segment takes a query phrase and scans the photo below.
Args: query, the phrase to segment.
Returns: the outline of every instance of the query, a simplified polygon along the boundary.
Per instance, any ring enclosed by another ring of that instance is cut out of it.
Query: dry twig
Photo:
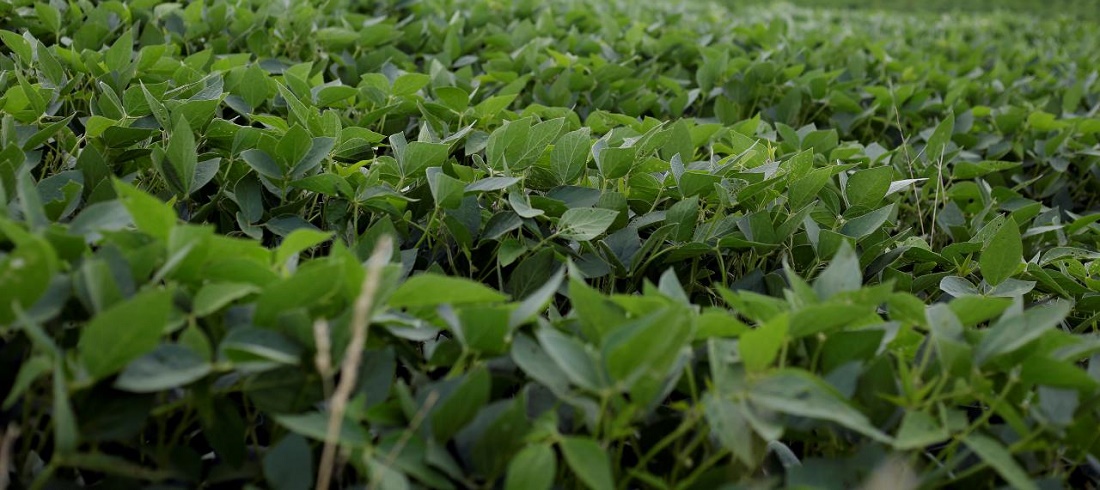
[[[378,242],[367,264],[367,269],[361,291],[355,303],[351,325],[352,335],[341,364],[341,375],[330,403],[330,413],[326,433],[325,443],[318,472],[316,489],[327,490],[334,472],[338,437],[350,397],[357,381],[357,376],[368,334],[369,317],[381,280],[383,270],[392,254],[392,240],[388,237],[382,237]]]
[[[6,490],[10,483],[9,476],[12,466],[12,447],[15,441],[20,435],[20,431],[17,425],[10,423],[4,432],[0,436],[0,490]]]

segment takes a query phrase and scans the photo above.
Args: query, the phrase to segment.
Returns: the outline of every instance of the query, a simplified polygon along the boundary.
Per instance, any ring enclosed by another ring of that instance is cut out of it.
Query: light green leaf
[[[488,303],[498,302],[506,300],[507,296],[479,283],[464,278],[444,276],[432,273],[423,273],[412,277],[403,283],[389,298],[389,305],[395,308],[433,306],[443,304]]]
[[[46,374],[51,372],[53,365],[49,357],[39,355],[30,358],[21,365],[9,392],[0,407],[6,411],[12,407],[35,381]]]
[[[845,187],[845,194],[852,209],[874,209],[882,200],[887,193],[894,175],[894,167],[886,166],[857,171],[849,178]]]
[[[439,443],[447,443],[457,432],[473,420],[481,409],[489,401],[491,382],[489,373],[484,367],[473,371],[459,379],[449,381],[457,383],[453,390],[432,409],[429,418],[431,422],[432,434]]]
[[[928,161],[935,165],[941,164],[949,146],[954,129],[955,118],[954,114],[949,113],[944,118],[936,127],[933,133],[929,138],[925,150],[925,155]]]
[[[464,192],[484,192],[495,191],[505,189],[521,181],[519,177],[501,177],[490,177],[473,182],[466,186]]]
[[[115,305],[94,318],[82,330],[77,349],[90,376],[99,379],[116,373],[132,361],[156,348],[163,333],[171,307],[171,292],[165,290],[151,289],[140,293],[127,301]]]
[[[212,367],[201,356],[190,349],[174,344],[163,344],[153,351],[131,362],[116,380],[114,386],[120,390],[141,393],[151,393],[183,386],[202,378],[212,371]]]
[[[568,133],[564,135],[556,141],[550,155],[550,165],[559,184],[570,184],[583,174],[586,167],[591,148],[590,128],[585,127]]]
[[[1046,305],[1032,307],[1021,313],[1015,312],[1011,309],[988,329],[975,351],[975,361],[980,364],[995,357],[1012,352],[1039,338],[1043,334],[1057,325],[1067,316],[1072,309],[1072,303],[1062,300],[1056,300]]]
[[[192,305],[192,312],[197,317],[203,317],[218,311],[227,305],[250,294],[259,292],[260,288],[254,285],[245,283],[219,283],[205,284],[194,297]]]
[[[373,457],[367,459],[367,464],[371,475],[372,481],[377,481],[377,488],[380,490],[409,490],[411,487],[407,476],[396,468],[394,464]]]
[[[599,391],[605,384],[603,380],[594,354],[576,339],[549,327],[539,328],[536,334],[543,351],[552,359],[557,366],[569,379],[574,384],[591,391]]]
[[[572,208],[563,213],[558,223],[560,235],[566,238],[581,241],[592,240],[607,230],[614,222],[619,212],[612,210],[600,208]]]
[[[276,250],[274,259],[277,266],[284,266],[290,258],[303,251],[307,250],[328,240],[333,236],[333,232],[327,232],[306,228],[298,228],[285,237]]]
[[[114,185],[121,201],[125,205],[138,229],[154,237],[167,240],[178,219],[175,211],[167,204],[155,197],[141,191],[131,185],[116,179]]]
[[[815,280],[813,286],[819,297],[824,300],[842,292],[858,290],[862,284],[862,274],[858,257],[847,241],[842,241],[839,249],[828,266]]]
[[[222,341],[220,345],[220,351],[225,358],[243,368],[269,369],[281,365],[297,365],[300,360],[302,350],[300,346],[276,331],[251,327],[238,327],[231,330]]]
[[[404,151],[399,159],[399,164],[404,176],[413,178],[421,176],[420,172],[429,167],[438,167],[443,165],[447,158],[449,153],[449,146],[445,144],[421,142],[422,141],[415,141],[408,144]]]
[[[840,231],[843,235],[858,239],[868,236],[878,230],[887,220],[894,210],[896,204],[891,204],[886,206],[851,219],[844,224]]]
[[[180,114],[176,119],[165,150],[170,165],[164,169],[171,174],[163,176],[179,195],[185,195],[189,192],[195,179],[196,169],[198,165],[197,147],[189,122]]]
[[[606,336],[600,352],[609,375],[616,385],[629,391],[634,404],[644,407],[656,402],[665,384],[672,375],[676,362],[692,338],[692,325],[683,309],[679,307],[670,307],[662,309],[621,326]]]
[[[292,432],[318,441],[327,441],[327,430],[329,415],[321,412],[309,412],[295,415],[288,414],[274,416],[275,421]],[[344,444],[356,447],[365,445],[368,441],[366,431],[353,420],[345,420],[341,425],[341,429],[335,440],[329,442]]]
[[[782,346],[785,342],[789,324],[788,317],[785,313],[773,318],[766,323],[741,335],[738,344],[742,360],[747,370],[753,372],[763,371],[773,363],[778,355]]]
[[[601,175],[606,179],[617,179],[625,176],[631,171],[637,155],[637,147],[604,147],[598,150],[594,146],[593,151],[595,153],[594,157]]]
[[[60,355],[54,358],[52,393],[52,420],[55,450],[61,454],[70,454],[75,452],[80,439],[77,423],[70,399],[65,377],[64,360]]]
[[[709,392],[704,395],[702,402],[706,419],[712,430],[720,442],[736,456],[744,465],[753,465],[757,464],[753,448],[753,431],[741,410],[732,401]]]
[[[462,202],[465,189],[465,183],[460,180],[447,175],[443,171],[441,167],[429,167],[426,172],[431,193],[434,200],[439,207],[448,209],[457,208]]]
[[[949,434],[946,428],[942,427],[933,416],[921,411],[910,410],[905,414],[893,445],[896,450],[910,450],[917,449],[937,443],[948,438]]]
[[[980,434],[969,434],[962,441],[981,458],[983,462],[991,466],[999,474],[1014,488],[1018,490],[1038,490],[1039,487],[1017,463],[1010,452],[1000,443],[994,439]]]
[[[406,73],[396,78],[393,83],[392,94],[398,96],[412,95],[424,87],[431,81],[429,75],[418,73]]]
[[[606,451],[595,442],[589,439],[581,437],[564,437],[561,442],[561,449],[567,463],[577,477],[591,490],[614,490],[614,485],[610,462]]]
[[[756,383],[750,394],[750,399],[755,405],[781,413],[833,422],[880,442],[891,443],[891,437],[877,429],[863,413],[850,406],[841,394],[820,379],[805,371],[789,369],[774,374]]]
[[[556,471],[556,458],[552,449],[548,446],[539,444],[528,446],[516,453],[509,464],[504,486],[505,490],[548,490],[552,488]]]
[[[52,278],[59,268],[59,262],[56,252],[47,240],[27,232],[14,223],[0,215],[0,231],[7,240],[15,243],[15,248],[0,257],[0,321],[0,325],[11,325],[16,318],[15,307],[27,310],[47,291]]]
[[[544,284],[525,298],[522,301],[510,314],[508,323],[510,328],[514,328],[528,321],[545,310],[559,288],[564,278],[565,269],[561,268],[549,278],[548,278]]]
[[[1021,236],[1017,224],[1010,216],[986,244],[980,256],[979,262],[983,278],[991,285],[995,286],[1003,282],[1014,274],[1023,259],[1023,249]]]

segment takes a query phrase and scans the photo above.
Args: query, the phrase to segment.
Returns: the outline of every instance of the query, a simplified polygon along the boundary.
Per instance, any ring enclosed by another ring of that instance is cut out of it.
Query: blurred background
[[[845,9],[868,9],[919,12],[937,12],[941,13],[958,12],[978,13],[988,11],[1009,11],[1041,17],[1059,16],[1066,15],[1091,20],[1100,20],[1100,0],[783,0],[804,7],[840,8]],[[772,4],[777,2],[765,0],[724,0],[731,4]]]

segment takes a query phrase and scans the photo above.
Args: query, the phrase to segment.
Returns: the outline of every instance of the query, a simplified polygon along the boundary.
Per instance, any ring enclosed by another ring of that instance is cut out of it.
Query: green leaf
[[[947,429],[941,426],[933,416],[921,411],[910,410],[905,414],[893,445],[896,450],[914,450],[946,440],[949,436]]]
[[[787,194],[790,204],[792,210],[797,210],[802,208],[813,201],[835,173],[830,168],[819,168],[811,171],[805,175],[791,182]]]
[[[433,306],[443,304],[489,303],[499,302],[507,300],[507,296],[479,283],[458,277],[451,277],[430,273],[423,273],[412,277],[403,283],[390,297],[388,302],[390,306],[395,308]]]
[[[367,464],[372,476],[372,481],[377,481],[377,487],[381,490],[409,490],[411,487],[406,475],[394,467],[395,465],[373,457],[367,459]]]
[[[944,157],[951,142],[951,138],[954,131],[955,116],[949,113],[936,127],[932,134],[928,139],[925,151],[926,159],[934,165],[942,164]]]
[[[94,379],[99,379],[116,373],[132,361],[155,349],[163,333],[171,307],[171,291],[151,289],[142,292],[128,300],[113,306],[91,320],[82,330],[77,349],[90,376]]]
[[[979,261],[983,278],[991,285],[995,286],[1003,282],[1014,274],[1023,259],[1023,249],[1021,236],[1017,224],[1013,218],[1009,217],[996,233],[988,240],[980,256]]]
[[[284,437],[264,455],[262,464],[264,476],[271,488],[278,490],[306,490],[313,487],[314,481],[314,469],[312,452],[307,442],[302,436],[295,434],[289,434]]]
[[[398,96],[403,96],[410,95],[415,93],[424,87],[431,81],[428,75],[420,73],[406,73],[396,78],[393,83],[392,94]]]
[[[626,321],[626,314],[613,303],[590,287],[581,279],[573,276],[570,280],[568,293],[574,313],[581,323],[581,331],[587,340],[600,345],[605,335]]]
[[[605,385],[593,352],[577,340],[552,328],[545,327],[539,329],[536,334],[543,351],[547,355],[554,361],[560,371],[566,375],[572,383],[591,391],[598,391]]]
[[[408,144],[399,160],[400,167],[404,176],[413,178],[420,177],[420,172],[429,167],[438,167],[443,165],[447,158],[449,153],[449,146],[445,144],[429,143],[417,141]]]
[[[486,144],[486,156],[489,166],[495,170],[501,170],[510,169],[512,165],[520,161],[526,151],[531,138],[531,126],[532,118],[524,118],[519,120],[506,122],[500,127],[493,131]]]
[[[856,172],[849,178],[845,187],[845,194],[852,209],[874,209],[882,200],[887,193],[894,176],[894,168],[889,166],[884,166]]]
[[[759,381],[753,387],[749,397],[755,405],[781,413],[833,422],[883,443],[892,443],[891,438],[877,429],[863,413],[850,406],[846,400],[830,386],[811,374],[800,370],[788,369],[776,373]]]
[[[121,202],[125,205],[138,229],[152,236],[167,241],[178,220],[176,213],[171,207],[159,199],[143,192],[128,184],[116,179],[114,182],[114,186]]]
[[[896,204],[891,204],[847,221],[840,230],[841,233],[847,236],[858,239],[863,238],[875,232],[885,223],[896,207]]]
[[[65,378],[64,361],[60,355],[54,358],[52,392],[52,420],[55,450],[62,454],[71,454],[76,450],[80,437]]]
[[[556,471],[556,458],[554,452],[549,446],[539,444],[526,446],[512,458],[509,464],[504,486],[505,490],[548,490],[552,488]]]
[[[862,284],[862,274],[858,257],[848,243],[844,241],[828,266],[814,281],[813,288],[820,298],[824,300],[842,292],[858,290]]]
[[[271,87],[268,76],[258,64],[252,64],[245,70],[238,89],[246,103],[254,110],[266,101],[271,94]]]
[[[327,441],[327,431],[329,415],[321,412],[310,412],[302,414],[274,415],[275,421],[292,432],[322,442]],[[357,447],[367,444],[368,440],[366,431],[352,420],[345,420],[341,425],[341,429],[336,435],[336,439],[329,442],[344,444]]]
[[[349,197],[354,196],[355,192],[347,180],[338,175],[330,173],[321,173],[290,182],[290,186],[328,196],[335,197]],[[262,208],[257,212],[262,214]],[[257,216],[253,221],[259,220]],[[247,182],[243,178],[241,182]]]
[[[675,363],[692,338],[692,326],[683,310],[677,306],[662,309],[619,327],[605,338],[601,351],[608,375],[614,383],[630,391],[632,402],[644,408],[655,402],[668,379],[672,376]]]
[[[575,475],[591,490],[614,490],[614,485],[610,462],[606,452],[595,442],[590,439],[579,437],[564,437],[561,441],[561,449],[567,463]]]
[[[273,326],[280,314],[298,308],[316,306],[322,304],[329,298],[339,293],[344,271],[342,263],[329,259],[307,261],[291,276],[269,285],[258,298],[253,319],[256,325]]]
[[[561,268],[548,279],[540,287],[525,298],[521,302],[510,314],[508,323],[511,328],[514,328],[525,323],[545,310],[557,292],[564,278],[565,269]]]
[[[485,306],[478,305],[465,307],[458,311],[458,324],[455,329],[455,333],[461,343],[470,350],[489,355],[501,354],[507,351],[512,329],[509,325],[509,315],[512,309],[507,306]]]
[[[510,359],[526,374],[534,380],[543,385],[559,396],[569,391],[569,377],[544,350],[541,346],[525,334],[518,334],[512,344],[512,349],[510,353]]]
[[[165,178],[178,195],[185,195],[189,193],[195,179],[196,169],[198,165],[196,143],[190,125],[181,114],[176,119],[165,150],[170,166],[170,175],[164,175]]]
[[[220,310],[225,306],[248,295],[260,292],[260,288],[254,285],[245,283],[232,283],[215,282],[204,285],[194,297],[192,305],[192,313],[197,317],[205,317]]]
[[[785,342],[789,324],[788,316],[784,314],[775,317],[766,323],[741,335],[738,344],[742,360],[747,370],[753,372],[763,371],[773,363],[778,355],[782,346]]]
[[[1011,309],[988,329],[975,351],[975,361],[980,364],[988,360],[1001,355],[1010,353],[1037,339],[1060,323],[1069,314],[1073,307],[1072,303],[1062,300],[1056,300],[1046,305],[1033,307],[1021,313],[1015,312]]]
[[[291,175],[295,166],[307,156],[314,144],[311,136],[308,130],[299,125],[295,124],[278,140],[274,156],[281,170],[280,174],[287,175]]]
[[[336,140],[328,137],[318,137],[312,139],[307,150],[299,159],[294,162],[290,172],[291,177],[296,179],[314,173],[335,145]]]
[[[616,179],[624,177],[631,171],[637,155],[637,148],[633,147],[601,147],[593,147],[594,157],[601,175],[606,179]]]
[[[441,167],[431,167],[427,169],[427,176],[430,189],[433,199],[439,207],[446,208],[457,208],[462,202],[465,190],[465,183],[460,180],[456,179],[445,174]]]
[[[675,225],[674,235],[676,240],[682,242],[690,240],[694,233],[698,218],[699,208],[699,196],[693,196],[689,198],[681,200],[670,207],[666,213],[666,222]]]
[[[60,267],[58,258],[54,249],[46,239],[30,234],[0,215],[0,231],[6,239],[15,244],[15,249],[0,256],[0,325],[11,325],[16,318],[15,307],[27,311],[47,290],[51,280]]]
[[[515,177],[490,177],[478,180],[469,184],[465,187],[464,192],[487,192],[501,190],[508,188],[517,183],[521,182],[522,179]]]
[[[472,421],[484,405],[489,401],[491,382],[489,372],[482,367],[467,374],[457,381],[458,385],[433,408],[430,415],[432,434],[439,443],[446,443],[462,428]]]
[[[53,365],[49,357],[38,355],[31,358],[23,362],[9,392],[0,407],[4,410],[10,409],[30,387],[35,381],[46,374],[51,372]]]
[[[119,72],[124,72],[132,60],[134,39],[132,30],[126,30],[119,36],[115,42],[106,52],[104,56],[104,60],[108,70]]]
[[[567,133],[556,141],[550,155],[551,168],[559,184],[568,184],[573,182],[584,173],[590,153],[591,145],[590,128],[585,127],[578,130]]]
[[[502,110],[506,108],[517,98],[518,94],[508,94],[489,97],[476,105],[475,110],[479,117],[488,119],[494,116]]]
[[[243,368],[261,370],[277,367],[281,365],[297,365],[301,357],[301,347],[276,331],[251,327],[237,327],[230,331],[222,341],[220,345],[220,351],[225,358],[235,364],[238,369]]]
[[[753,431],[742,411],[732,402],[711,392],[707,392],[702,401],[707,421],[718,440],[738,458],[743,464],[751,466],[757,464],[753,446]]]
[[[980,434],[969,434],[963,440],[967,447],[974,451],[984,462],[992,467],[999,474],[1014,488],[1020,490],[1038,489],[1039,487],[1031,478],[1017,463],[1010,452],[1000,443],[994,439]]]
[[[278,247],[275,252],[275,264],[279,266],[285,265],[289,259],[304,251],[309,249],[331,239],[333,235],[331,232],[324,232],[317,230],[306,228],[300,228],[293,231],[285,237]]]
[[[163,344],[153,351],[131,362],[116,380],[114,386],[124,391],[143,393],[155,392],[184,386],[205,376],[212,371],[212,366],[197,353],[185,347],[174,344]]]
[[[604,233],[614,222],[619,212],[601,208],[572,208],[563,213],[558,223],[560,235],[566,238],[581,241],[589,241]]]
[[[261,175],[270,179],[283,179],[284,171],[272,157],[262,150],[256,149],[251,149],[241,153],[241,158],[254,170]]]
[[[32,65],[34,55],[32,47],[28,41],[16,33],[4,30],[0,30],[0,40],[27,65]]]

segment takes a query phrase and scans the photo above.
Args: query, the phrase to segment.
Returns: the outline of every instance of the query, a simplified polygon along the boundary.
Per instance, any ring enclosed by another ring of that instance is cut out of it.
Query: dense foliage
[[[313,488],[332,474],[332,487],[425,488],[882,488],[935,487],[1096,488],[1100,483],[1100,74],[1100,28],[1076,17],[998,13],[946,16],[790,6],[588,0],[261,1],[209,0],[186,3],[17,0],[0,4],[0,393],[0,478],[15,488]]]

